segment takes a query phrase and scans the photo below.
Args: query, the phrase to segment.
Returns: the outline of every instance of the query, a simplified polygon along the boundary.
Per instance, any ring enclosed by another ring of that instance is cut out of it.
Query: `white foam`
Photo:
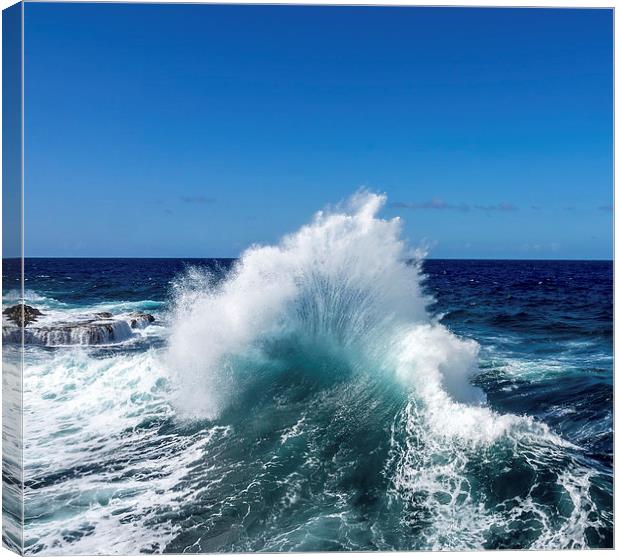
[[[35,480],[48,484],[26,487],[26,546],[44,548],[45,554],[99,554],[103,547],[108,554],[128,554],[157,547],[161,550],[178,532],[180,525],[171,519],[153,522],[165,507],[170,517],[194,496],[191,490],[179,490],[179,483],[191,464],[202,454],[205,446],[217,437],[226,434],[226,427],[204,429],[191,436],[162,435],[156,428],[140,427],[150,420],[164,420],[175,414],[168,402],[169,386],[165,369],[160,364],[162,355],[154,350],[143,353],[96,359],[83,349],[74,348],[55,353],[53,357],[29,350],[24,385],[25,478],[27,485]],[[73,470],[87,470],[92,467],[94,473],[80,472],[73,476]]]

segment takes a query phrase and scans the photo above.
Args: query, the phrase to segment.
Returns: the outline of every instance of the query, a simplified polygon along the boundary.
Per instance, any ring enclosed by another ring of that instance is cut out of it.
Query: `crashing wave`
[[[244,252],[224,281],[194,269],[178,284],[166,363],[176,387],[176,405],[178,414],[216,420],[237,405],[248,411],[243,401],[254,400],[289,373],[297,384],[301,373],[318,381],[338,381],[356,376],[381,385],[368,413],[394,390],[401,392],[400,410],[394,420],[389,458],[383,469],[391,484],[390,495],[402,510],[401,519],[414,534],[413,546],[439,548],[526,547],[588,547],[608,526],[607,516],[598,512],[591,490],[592,482],[578,449],[530,417],[497,413],[487,406],[484,393],[470,382],[477,372],[478,343],[457,336],[426,311],[431,299],[424,293],[419,254],[409,249],[401,239],[401,220],[377,218],[386,197],[361,191],[346,206],[317,214],[312,222],[274,246],[255,246]],[[305,421],[298,421],[294,436],[303,436]],[[543,486],[548,485],[556,497],[551,506]],[[516,483],[511,469],[518,468],[522,484]],[[563,511],[554,517],[553,504]],[[496,486],[507,486],[505,497]],[[527,530],[528,539],[518,537]]]

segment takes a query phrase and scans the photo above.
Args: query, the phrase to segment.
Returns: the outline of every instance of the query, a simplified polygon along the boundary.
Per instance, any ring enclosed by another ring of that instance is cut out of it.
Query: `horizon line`
[[[200,256],[24,256],[23,260],[30,259],[145,259],[143,260],[154,259],[187,260],[238,260],[242,256],[222,256],[218,257]],[[500,257],[424,257],[420,259],[425,261],[432,260],[442,261],[443,260],[466,261],[567,261],[592,261],[613,262],[614,258],[530,258]],[[17,260],[22,259],[21,255],[16,257],[3,257],[2,260]]]

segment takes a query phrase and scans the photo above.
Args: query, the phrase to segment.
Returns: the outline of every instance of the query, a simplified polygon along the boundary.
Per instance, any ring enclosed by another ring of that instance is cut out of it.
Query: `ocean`
[[[252,247],[239,259],[26,259],[24,301],[44,314],[26,328],[33,331],[25,351],[24,418],[25,547],[28,554],[78,554],[163,552],[340,551],[497,548],[591,548],[612,546],[613,267],[611,261],[424,260],[401,240],[400,222],[376,217],[379,203],[372,196],[354,210],[320,215],[276,246]],[[20,300],[19,284],[11,284],[11,264],[5,262],[4,307]],[[133,324],[144,313],[154,317]]]

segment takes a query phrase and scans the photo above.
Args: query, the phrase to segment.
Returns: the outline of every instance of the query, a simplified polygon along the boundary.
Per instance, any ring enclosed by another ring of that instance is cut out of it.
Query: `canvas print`
[[[3,12],[3,543],[17,553],[51,555],[612,548],[613,542],[613,10],[579,9],[24,2]]]

